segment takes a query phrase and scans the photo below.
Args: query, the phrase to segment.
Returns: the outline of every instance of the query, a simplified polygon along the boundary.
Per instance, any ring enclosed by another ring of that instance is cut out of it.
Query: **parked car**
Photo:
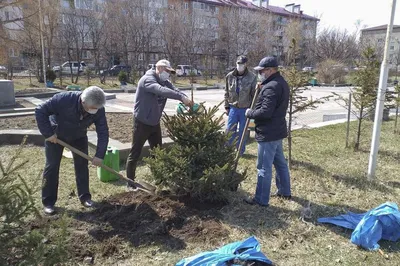
[[[302,71],[307,72],[311,72],[315,69],[312,67],[304,67],[302,70]]]
[[[0,65],[0,75],[6,76],[8,73],[7,67],[3,66]]]
[[[56,74],[59,74],[61,69],[62,69],[62,74],[77,74],[78,72],[78,66],[79,68],[79,72],[81,72],[85,71],[86,67],[87,67],[85,63],[82,61],[80,64],[80,68],[79,66],[79,62],[75,61],[68,61],[59,66],[54,66],[52,70],[56,72]]]
[[[178,65],[176,69],[176,73],[178,77],[185,76],[189,76],[191,71],[192,71],[198,76],[202,76],[202,72],[199,70],[189,65]]]
[[[100,73],[101,75],[116,76],[122,71],[123,71],[129,74],[131,71],[131,66],[119,65],[115,65],[110,68],[105,70],[101,70]]]

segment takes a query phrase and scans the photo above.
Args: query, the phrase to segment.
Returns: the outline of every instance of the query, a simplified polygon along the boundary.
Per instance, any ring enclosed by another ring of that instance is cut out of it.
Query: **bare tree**
[[[80,62],[82,62],[83,56],[84,51],[89,49],[91,44],[91,26],[90,19],[93,15],[93,11],[89,8],[75,7],[72,2],[70,8],[64,11],[63,18],[62,17],[63,22],[61,27],[62,41],[62,46],[65,50],[69,61],[74,63],[74,61],[78,62],[78,68],[76,73],[73,73],[72,68],[72,64],[70,64],[71,80],[74,84],[78,83],[79,78],[81,70],[80,66]],[[82,3],[88,7],[93,2],[89,1],[84,1],[80,3]]]
[[[359,46],[357,40],[357,33],[350,33],[346,30],[342,30],[333,28],[328,28],[320,32],[317,39],[314,51],[316,58],[319,62],[325,61],[329,59],[341,62],[346,63],[352,64],[359,56]]]

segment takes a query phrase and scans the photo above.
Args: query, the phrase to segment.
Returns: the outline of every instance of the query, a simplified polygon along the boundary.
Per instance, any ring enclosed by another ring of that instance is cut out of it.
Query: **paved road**
[[[315,123],[323,122],[324,115],[335,115],[339,114],[343,115],[347,114],[347,110],[331,99],[329,101],[321,105],[314,110],[308,110],[305,112],[299,113],[295,121],[295,125],[303,126]],[[117,93],[117,99],[109,100],[107,101],[106,110],[110,112],[132,112],[135,94]],[[194,98],[195,102],[205,102],[206,107],[211,107],[217,105],[223,100],[224,92],[223,90],[209,90],[205,91],[194,91]],[[304,93],[304,96],[313,98],[314,99],[330,95],[334,92],[347,97],[350,88],[320,87],[314,87]],[[165,110],[166,114],[172,115],[176,113],[176,107],[179,101],[172,100],[168,100]],[[219,111],[219,114],[223,114],[224,110],[224,106],[222,104]],[[190,95],[190,91],[185,91],[186,93]],[[344,118],[339,116],[338,116],[340,118]]]

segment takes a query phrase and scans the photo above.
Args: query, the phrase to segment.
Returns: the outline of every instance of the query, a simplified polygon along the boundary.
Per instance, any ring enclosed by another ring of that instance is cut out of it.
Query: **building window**
[[[219,8],[217,7],[215,7],[215,13],[218,14],[219,14]]]
[[[144,60],[144,56],[143,53],[140,53],[138,57],[139,62],[140,61],[143,61]]]
[[[62,7],[66,8],[70,8],[71,7],[70,2],[70,0],[63,0],[62,3]]]
[[[88,59],[92,56],[91,55],[90,51],[86,50],[83,50],[82,53],[82,58],[84,59]]]
[[[189,9],[189,4],[185,2],[184,5],[184,9],[187,10]]]
[[[93,9],[93,0],[75,0],[75,7],[78,9],[91,9],[89,10]]]
[[[9,48],[9,56],[12,57],[18,57],[18,52],[13,48]]]
[[[390,46],[390,50],[394,50],[394,46]]]

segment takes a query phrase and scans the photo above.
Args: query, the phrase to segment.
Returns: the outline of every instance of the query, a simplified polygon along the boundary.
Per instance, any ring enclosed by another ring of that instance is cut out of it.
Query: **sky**
[[[361,25],[365,25],[371,27],[382,25],[389,24],[392,0],[270,0],[270,5],[279,6],[283,7],[287,4],[295,3],[300,5],[305,14],[319,17],[321,20],[319,26],[319,30],[328,27],[336,27],[350,31],[354,31],[356,29],[355,24],[357,20],[361,20]],[[400,1],[397,1],[396,13],[394,23],[396,25],[400,25]]]

